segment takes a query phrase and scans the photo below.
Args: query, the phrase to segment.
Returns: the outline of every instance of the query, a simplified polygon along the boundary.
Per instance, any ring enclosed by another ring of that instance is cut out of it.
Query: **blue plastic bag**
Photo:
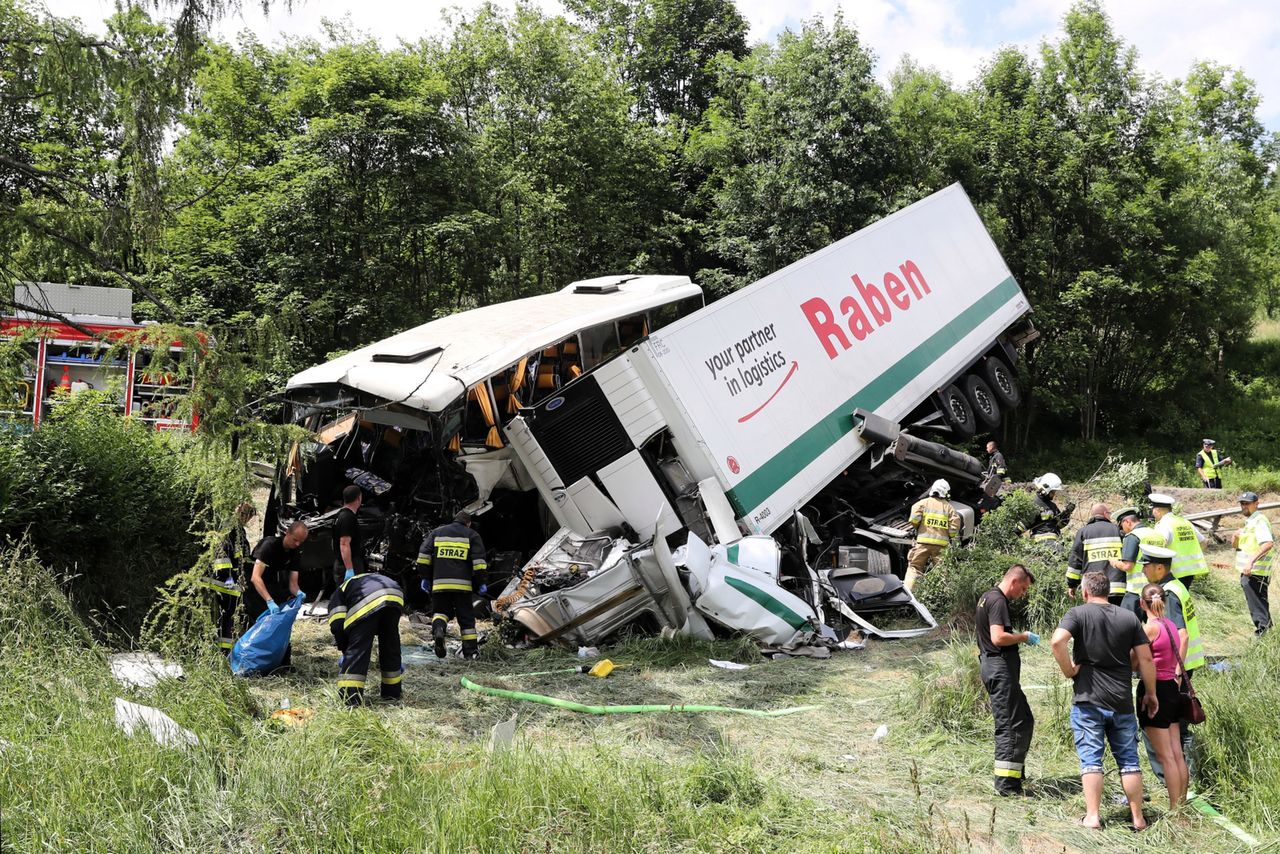
[[[266,674],[280,665],[290,641],[292,628],[301,606],[290,604],[275,614],[265,610],[250,628],[234,644],[230,658],[230,664],[233,674],[242,676]]]

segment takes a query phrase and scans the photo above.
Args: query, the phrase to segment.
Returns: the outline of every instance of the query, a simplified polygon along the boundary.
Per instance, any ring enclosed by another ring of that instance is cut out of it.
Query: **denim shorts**
[[[1079,704],[1071,706],[1070,721],[1074,735],[1074,741],[1081,766],[1081,774],[1103,773],[1104,740],[1110,744],[1111,751],[1122,775],[1140,773],[1137,745],[1138,725],[1134,712],[1118,712],[1087,704]]]

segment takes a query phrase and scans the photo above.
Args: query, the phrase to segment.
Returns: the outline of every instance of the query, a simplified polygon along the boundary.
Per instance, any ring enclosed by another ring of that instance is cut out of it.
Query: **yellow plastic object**
[[[295,727],[304,725],[315,713],[315,709],[303,707],[295,707],[277,710],[270,715],[269,721],[278,726]]]
[[[589,675],[599,678],[605,678],[614,670],[615,666],[611,660],[607,659],[602,659],[593,666],[588,672]]]

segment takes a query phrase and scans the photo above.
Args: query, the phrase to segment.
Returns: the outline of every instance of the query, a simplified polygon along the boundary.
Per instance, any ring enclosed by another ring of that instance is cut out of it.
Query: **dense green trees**
[[[227,328],[278,323],[289,343],[272,370],[289,370],[456,308],[551,290],[579,277],[619,271],[688,273],[718,294],[741,286],[955,180],[965,185],[1031,300],[1043,335],[1024,363],[1031,403],[1018,412],[1014,436],[1076,435],[1086,439],[1151,428],[1143,410],[1165,413],[1155,428],[1173,436],[1193,429],[1227,387],[1258,307],[1280,308],[1280,196],[1274,184],[1275,147],[1257,119],[1258,93],[1241,70],[1194,64],[1180,82],[1149,76],[1094,0],[1082,1],[1064,17],[1062,32],[1036,52],[1002,49],[963,88],[908,59],[880,84],[873,50],[846,21],[812,22],[749,49],[746,23],[730,0],[569,0],[570,18],[484,7],[443,35],[387,49],[334,27],[324,42],[216,44],[199,32],[225,4],[185,0],[188,28],[179,36],[132,6],[99,37],[38,11],[28,0],[0,2],[0,277],[130,282],[152,301],[144,310]]]

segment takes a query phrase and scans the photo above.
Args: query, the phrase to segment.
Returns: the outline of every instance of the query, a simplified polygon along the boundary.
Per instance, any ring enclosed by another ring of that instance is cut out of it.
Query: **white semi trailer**
[[[998,484],[973,457],[922,436],[930,431],[965,440],[999,425],[1002,409],[1017,405],[1019,394],[1012,367],[1019,345],[1035,334],[1024,320],[1030,306],[960,185],[953,185],[648,336],[517,416],[505,429],[512,445],[562,530],[511,585],[509,614],[532,635],[595,641],[645,612],[661,625],[702,633],[700,616],[782,646],[811,640],[824,624],[877,630],[865,614],[908,603],[933,622],[896,580],[910,536],[901,524],[908,506],[935,476],[950,478],[971,531],[975,507],[994,496]],[[589,541],[603,554],[594,564],[574,560]],[[610,589],[603,602],[584,588],[592,585]],[[565,577],[564,567],[579,565],[578,577]],[[601,607],[622,596],[622,606]]]

